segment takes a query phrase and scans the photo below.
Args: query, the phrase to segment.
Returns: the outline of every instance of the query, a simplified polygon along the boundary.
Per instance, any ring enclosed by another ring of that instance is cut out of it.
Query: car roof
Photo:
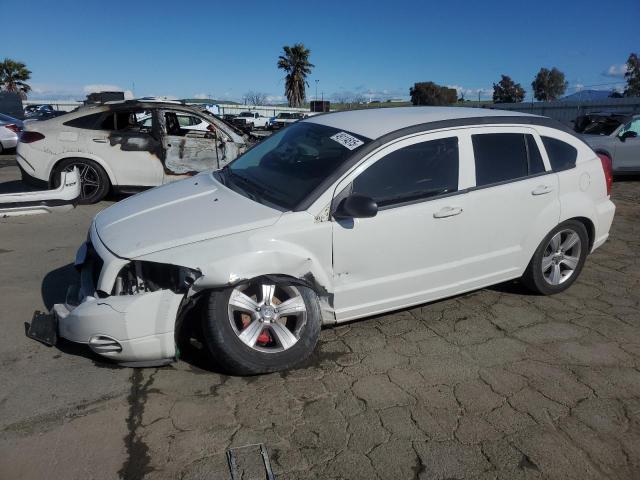
[[[478,118],[507,117],[545,118],[534,115],[519,112],[478,108],[454,107],[393,107],[391,108],[376,108],[327,113],[307,118],[302,121],[319,124],[347,131],[372,139],[377,139],[389,133],[418,125],[445,121]]]

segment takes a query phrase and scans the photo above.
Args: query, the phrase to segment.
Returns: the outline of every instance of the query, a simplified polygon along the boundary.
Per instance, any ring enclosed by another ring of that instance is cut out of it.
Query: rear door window
[[[551,165],[553,171],[560,171],[570,169],[576,166],[577,153],[577,149],[565,142],[551,137],[542,136],[541,138],[550,161]]]
[[[352,192],[368,196],[374,199],[380,207],[389,206],[455,192],[458,188],[459,164],[458,137],[450,137],[414,144],[397,150],[382,158],[368,168],[354,180]]]
[[[471,136],[474,151],[476,175],[476,186],[485,186],[523,178],[545,172],[544,164],[539,150],[533,136],[529,134],[515,133],[492,133],[488,134],[476,134]]]

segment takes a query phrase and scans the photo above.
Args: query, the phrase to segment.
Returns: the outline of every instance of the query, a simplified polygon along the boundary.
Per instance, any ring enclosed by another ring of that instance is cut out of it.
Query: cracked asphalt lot
[[[567,292],[553,297],[532,296],[515,282],[423,306],[324,330],[317,353],[304,367],[289,372],[249,378],[227,377],[205,370],[199,361],[182,361],[160,369],[120,369],[101,362],[72,347],[48,348],[24,337],[23,321],[29,321],[34,309],[43,309],[64,295],[64,283],[75,274],[69,266],[94,214],[109,203],[79,208],[67,215],[0,219],[0,295],[2,299],[0,349],[0,478],[123,479],[229,479],[225,450],[259,442],[266,444],[277,479],[438,479],[469,478],[640,479],[640,182],[636,179],[615,183],[613,199],[618,208],[610,240],[588,259],[579,281]],[[0,182],[17,178],[14,165],[0,167]]]

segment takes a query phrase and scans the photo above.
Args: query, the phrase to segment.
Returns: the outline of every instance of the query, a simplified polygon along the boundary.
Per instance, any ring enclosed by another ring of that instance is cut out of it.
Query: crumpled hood
[[[229,189],[215,180],[210,173],[203,173],[194,177],[164,185],[136,195],[117,203],[98,214],[95,219],[95,227],[98,235],[106,247],[116,255],[125,258],[134,258],[162,250],[186,244],[267,226],[275,223],[280,216],[281,212],[253,201]]]

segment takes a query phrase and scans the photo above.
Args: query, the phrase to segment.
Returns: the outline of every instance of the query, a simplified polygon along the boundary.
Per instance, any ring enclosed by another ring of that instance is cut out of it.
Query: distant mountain
[[[577,92],[559,99],[561,101],[584,101],[603,100],[609,98],[611,91],[605,90],[582,90]]]

